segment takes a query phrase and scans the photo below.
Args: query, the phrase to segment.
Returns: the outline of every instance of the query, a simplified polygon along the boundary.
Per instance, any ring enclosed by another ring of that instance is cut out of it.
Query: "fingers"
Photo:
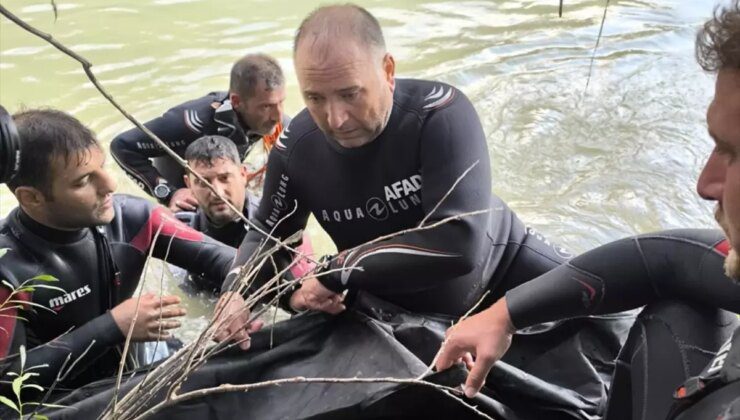
[[[158,317],[165,318],[172,318],[184,316],[188,313],[185,309],[180,307],[175,308],[163,309],[158,315]]]
[[[436,371],[442,371],[447,369],[451,367],[463,354],[464,350],[457,348],[454,344],[450,342],[445,342],[439,352],[435,366]]]
[[[250,324],[248,328],[248,332],[251,333],[255,332],[259,330],[263,327],[264,323],[264,322],[260,320],[256,320]]]
[[[475,363],[473,357],[471,353],[467,352],[462,358],[461,362],[465,364],[465,365],[468,370],[472,370]]]
[[[476,360],[467,378],[464,389],[466,397],[471,398],[475,396],[480,390],[484,384],[487,376],[496,360],[494,357],[485,355],[479,355]]]

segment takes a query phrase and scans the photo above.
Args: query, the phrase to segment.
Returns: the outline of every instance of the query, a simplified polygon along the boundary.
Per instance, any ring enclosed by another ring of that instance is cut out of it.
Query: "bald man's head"
[[[370,50],[382,57],[386,52],[386,45],[378,20],[365,9],[359,6],[350,4],[334,5],[320,7],[312,12],[304,19],[296,33],[294,41],[294,56],[299,47],[310,47],[313,54],[324,54],[338,42],[354,41],[364,49]]]

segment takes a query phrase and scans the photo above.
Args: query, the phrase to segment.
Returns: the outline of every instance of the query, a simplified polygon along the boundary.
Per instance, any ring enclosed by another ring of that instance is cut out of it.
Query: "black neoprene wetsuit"
[[[200,207],[195,212],[181,211],[174,215],[181,221],[197,231],[203,233],[209,237],[227,245],[235,248],[239,246],[243,240],[248,230],[248,225],[239,218],[231,222],[221,226],[214,225]],[[204,278],[196,273],[191,272],[186,276],[195,288],[193,292],[203,290],[218,293],[221,287],[221,279]],[[247,191],[245,198],[245,204],[242,211],[245,217],[249,218],[256,210],[259,203],[259,199]]]
[[[189,101],[171,108],[160,117],[146,123],[145,126],[160,138],[182,158],[187,146],[202,136],[218,134],[230,138],[236,145],[242,159],[250,152],[255,144],[266,137],[276,137],[289,120],[287,115],[269,136],[264,136],[251,132],[244,125],[233,109],[227,92],[212,92],[202,97]],[[182,184],[182,180],[171,176],[168,178],[154,167],[150,158],[163,157],[167,154],[137,127],[116,136],[112,141],[110,150],[113,157],[126,174],[151,195],[160,178],[166,179],[169,184],[176,186]],[[166,203],[169,198],[160,201]]]
[[[241,219],[237,219],[231,222],[221,226],[217,226],[211,222],[200,207],[194,212],[187,212],[185,211],[176,213],[177,218],[194,229],[218,241],[235,248],[240,245],[249,227]],[[249,218],[256,210],[259,205],[259,199],[247,192],[245,198],[245,204],[242,210],[245,217]]]
[[[270,154],[262,201],[252,220],[264,230],[284,238],[305,227],[309,214],[313,214],[341,251],[328,268],[345,270],[320,276],[319,280],[332,291],[362,289],[414,311],[461,314],[468,310],[492,283],[508,282],[519,284],[561,263],[566,253],[537,235],[530,235],[521,222],[502,200],[491,193],[491,172],[485,135],[474,107],[463,93],[441,82],[398,79],[396,83],[391,114],[385,130],[370,143],[356,148],[344,148],[320,130],[306,110],[298,114],[284,131]],[[410,232],[367,245],[362,244],[382,236],[419,226],[422,221],[426,227],[447,218],[480,210],[489,212],[452,220],[431,229]],[[247,235],[238,253],[236,264],[241,265],[250,258],[264,236],[253,229]],[[503,278],[517,260],[532,271],[518,278]]]
[[[49,367],[33,370],[41,375],[33,381],[45,387],[51,384],[68,356],[70,364],[88,350],[57,389],[76,386],[109,376],[118,368],[124,336],[113,320],[110,309],[132,296],[137,286],[148,254],[153,246],[153,257],[163,259],[167,254],[167,261],[210,278],[224,279],[235,255],[235,250],[209,238],[178,221],[163,207],[154,205],[147,200],[125,195],[114,195],[113,204],[115,215],[112,222],[103,226],[75,231],[59,231],[37,223],[17,207],[0,224],[0,247],[9,249],[0,260],[0,279],[6,280],[15,287],[37,276],[53,276],[57,282],[32,281],[31,285],[45,284],[59,287],[67,293],[40,288],[22,293],[13,299],[37,304],[52,310],[34,309],[26,304],[19,310],[9,306],[0,318],[0,326],[5,330],[0,336],[0,378],[5,381],[9,372],[19,372],[19,349],[22,344],[27,350],[25,368],[45,364]],[[3,286],[0,290],[0,303],[8,297],[10,290]],[[0,392],[8,393],[7,384],[0,384]],[[136,366],[135,360],[128,360],[130,368]]]
[[[685,381],[690,392],[685,390],[676,394],[683,400],[668,418],[693,419],[714,419],[735,400],[735,410],[740,408],[740,329],[736,330],[734,342],[727,342],[719,351],[721,357],[707,361],[737,325],[736,313],[740,313],[740,284],[734,283],[724,275],[723,263],[730,246],[720,231],[711,230],[676,230],[638,236],[617,241],[587,252],[529,282],[506,292],[506,300],[512,322],[518,328],[551,321],[587,315],[612,313],[648,305],[633,329],[619,359],[606,419],[665,419],[670,407],[672,391]],[[712,397],[712,391],[728,394],[712,404],[701,405],[702,399]],[[697,390],[697,378],[691,379],[708,362],[709,366],[703,374],[704,382]],[[725,383],[719,376],[722,361],[736,361],[726,365]],[[659,302],[678,301],[691,306],[684,307]],[[717,312],[716,307],[733,313]]]

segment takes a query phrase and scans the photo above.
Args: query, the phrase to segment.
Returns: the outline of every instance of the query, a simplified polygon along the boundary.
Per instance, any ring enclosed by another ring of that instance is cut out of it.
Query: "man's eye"
[[[351,100],[355,99],[358,95],[358,91],[355,91],[351,92],[342,94],[342,98],[346,100]]]
[[[737,154],[735,150],[731,148],[727,147],[723,145],[717,145],[715,148],[715,152],[720,155],[723,156],[728,157],[732,162],[737,156]]]

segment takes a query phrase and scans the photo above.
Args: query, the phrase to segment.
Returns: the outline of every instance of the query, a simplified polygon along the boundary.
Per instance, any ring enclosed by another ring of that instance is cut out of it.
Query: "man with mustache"
[[[231,70],[229,92],[214,92],[171,108],[160,117],[146,123],[146,126],[182,157],[187,146],[203,135],[220,135],[230,138],[237,146],[241,162],[254,149],[254,145],[261,141],[265,151],[269,151],[289,119],[283,114],[283,103],[285,99],[285,82],[282,70],[275,58],[262,54],[248,54],[235,62]],[[183,170],[141,130],[134,128],[115,137],[111,143],[111,155],[128,176],[144,190],[175,212],[180,210],[193,211],[198,204],[190,189],[182,183]],[[262,174],[263,168],[256,172]]]
[[[241,210],[243,215],[248,218],[255,212],[260,200],[248,191],[249,174],[246,165],[241,163],[236,145],[227,137],[217,135],[200,137],[186,148],[184,157],[190,167],[207,180],[222,197],[217,195],[196,177],[191,174],[183,175],[185,185],[192,193],[198,203],[197,212],[177,212],[176,217],[198,231],[231,247],[239,247],[250,226],[242,220],[221,198],[225,199],[236,208]],[[221,282],[212,283],[193,272],[189,277],[199,289],[219,291]],[[303,260],[290,269],[292,275],[299,277],[314,266],[307,261]],[[305,255],[312,255],[312,250],[309,238],[305,237],[300,249]]]
[[[625,239],[594,249],[543,275],[510,291],[490,308],[449,329],[436,364],[438,370],[446,369],[469,352],[477,358],[464,386],[467,397],[472,397],[481,389],[492,366],[506,353],[516,330],[533,324],[591,314],[603,314],[647,305],[639,317],[618,359],[605,419],[740,419],[740,330],[736,313],[740,312],[740,107],[740,1],[734,0],[701,28],[697,37],[697,58],[703,69],[717,73],[714,98],[707,112],[707,126],[715,146],[698,180],[697,191],[705,199],[717,202],[716,218],[723,231],[691,230],[662,232]]]

